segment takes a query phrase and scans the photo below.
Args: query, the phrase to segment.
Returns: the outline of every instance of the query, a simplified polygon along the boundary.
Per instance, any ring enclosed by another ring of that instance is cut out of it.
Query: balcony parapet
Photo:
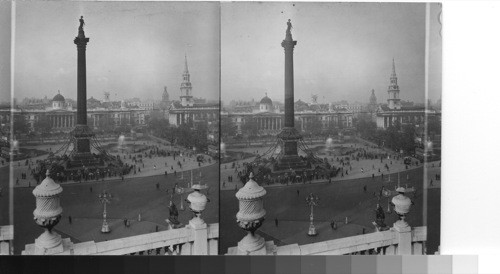
[[[207,251],[196,250],[194,242],[195,240],[194,229],[188,225],[182,228],[163,231],[128,237],[101,242],[88,241],[74,244],[69,238],[63,239],[64,252],[56,253],[52,253],[47,249],[44,254],[35,254],[35,244],[28,244],[22,254],[27,255],[122,255],[200,255],[204,254],[209,255],[217,255],[218,251],[219,223],[213,224],[209,224],[202,230],[201,235],[207,236],[201,239],[207,242]],[[199,228],[195,233],[200,233]]]

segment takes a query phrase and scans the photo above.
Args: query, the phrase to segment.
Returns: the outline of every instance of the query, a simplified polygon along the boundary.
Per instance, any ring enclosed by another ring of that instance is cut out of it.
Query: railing
[[[424,243],[427,238],[427,227],[423,227],[416,227],[407,232],[399,232],[392,228],[390,230],[349,237],[302,245],[294,244],[276,247],[272,241],[266,243],[267,255],[346,255],[350,254],[397,255],[425,255]],[[233,247],[228,249],[228,255],[236,255],[240,254],[237,247]],[[398,250],[400,244],[411,248],[405,250]],[[412,233],[406,238],[401,236],[402,233]]]
[[[13,248],[12,242],[14,238],[13,225],[8,225],[6,226],[0,226],[0,255],[12,255],[12,246]]]
[[[276,247],[276,255],[335,255],[360,254],[398,255],[398,236],[399,232],[392,230],[378,232],[338,239],[303,245],[296,245],[298,244]],[[424,255],[424,243],[427,237],[427,227],[416,227],[411,229],[411,254],[416,255]]]
[[[210,224],[200,229],[196,229],[189,226],[181,228],[151,233],[96,243],[91,241],[74,244],[68,239],[63,239],[63,252],[57,253],[52,253],[52,255],[218,255],[219,223],[214,224]],[[35,255],[35,245],[30,243],[22,253],[24,255]]]

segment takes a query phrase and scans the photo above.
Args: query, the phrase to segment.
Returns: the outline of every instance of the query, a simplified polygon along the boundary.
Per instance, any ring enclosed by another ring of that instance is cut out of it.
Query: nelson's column
[[[78,35],[74,40],[74,42],[77,46],[77,123],[73,132],[73,136],[75,139],[72,161],[72,165],[92,165],[96,160],[91,153],[91,140],[94,135],[90,128],[88,127],[87,122],[86,78],[86,46],[89,41],[89,37],[86,37],[83,29],[84,23],[83,17],[81,15]]]
[[[293,51],[297,41],[293,40],[291,32],[292,27],[290,18],[287,23],[286,38],[282,41],[281,45],[284,49],[285,53],[285,73],[284,75],[285,111],[284,127],[277,137],[282,146],[281,158],[280,156],[276,167],[278,169],[301,168],[306,168],[307,164],[298,154],[298,143],[302,138],[298,131],[294,128],[294,82],[293,59]]]

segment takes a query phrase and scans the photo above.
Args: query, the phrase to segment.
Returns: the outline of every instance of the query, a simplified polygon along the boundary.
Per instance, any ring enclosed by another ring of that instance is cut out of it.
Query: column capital
[[[89,38],[87,37],[75,37],[74,42],[77,46],[79,48],[81,47],[85,48],[87,43],[89,42]]]
[[[285,48],[285,50],[290,49],[292,49],[292,51],[294,47],[297,43],[297,41],[293,40],[283,40],[281,44],[281,46]]]

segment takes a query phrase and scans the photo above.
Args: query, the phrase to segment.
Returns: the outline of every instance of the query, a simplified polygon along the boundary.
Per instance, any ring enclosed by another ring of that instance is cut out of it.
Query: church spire
[[[185,64],[184,73],[189,73],[188,66],[187,58],[187,54],[185,54]]]
[[[393,57],[392,64],[392,76],[395,77],[396,77],[395,62]]]
[[[183,74],[183,81],[180,88],[181,92],[181,105],[184,106],[193,106],[194,102],[193,101],[193,97],[191,93],[192,87],[190,80],[190,74],[188,70],[187,58],[187,54],[185,54],[185,68]]]
[[[401,107],[399,96],[399,91],[400,93],[399,87],[397,82],[397,78],[395,70],[395,62],[393,57],[392,64],[392,73],[390,77],[390,84],[388,88],[388,93],[389,97],[388,100],[388,107],[391,109],[400,109]]]

